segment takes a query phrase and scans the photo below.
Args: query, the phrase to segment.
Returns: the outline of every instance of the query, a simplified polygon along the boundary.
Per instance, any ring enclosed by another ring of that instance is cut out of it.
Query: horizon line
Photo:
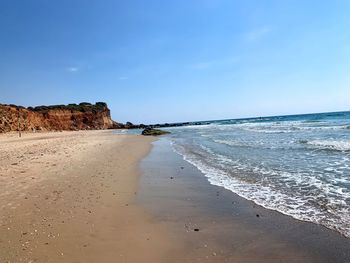
[[[168,122],[162,123],[150,124],[148,125],[153,125],[174,124],[190,123],[203,122],[216,122],[221,121],[240,120],[246,120],[262,118],[267,118],[282,117],[301,116],[305,115],[324,114],[344,113],[350,112],[350,110],[344,110],[342,111],[337,111],[323,112],[303,113],[294,114],[278,115],[258,116],[253,117],[235,118],[216,119],[210,120],[199,120],[193,121],[173,122]]]

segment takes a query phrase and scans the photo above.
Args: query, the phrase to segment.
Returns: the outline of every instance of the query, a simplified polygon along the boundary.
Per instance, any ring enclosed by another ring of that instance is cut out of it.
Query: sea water
[[[344,235],[350,238],[350,112],[329,113],[242,119],[212,121],[205,125],[176,127],[167,129],[173,132],[170,136],[174,150],[182,155],[184,159],[197,167],[208,179],[210,183],[227,189],[266,208],[276,210],[297,219],[317,223],[338,231]]]

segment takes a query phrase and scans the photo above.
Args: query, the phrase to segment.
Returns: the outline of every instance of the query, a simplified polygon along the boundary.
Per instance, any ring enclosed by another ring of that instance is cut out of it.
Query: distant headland
[[[110,110],[105,102],[97,102],[93,104],[87,102],[83,102],[79,104],[58,105],[31,107],[24,107],[11,104],[10,105],[0,104],[0,133],[15,131],[52,131],[87,130],[110,129],[131,128],[134,124],[128,123],[124,124],[116,122],[111,119]]]
[[[78,104],[56,105],[29,107],[25,107],[12,104],[0,104],[0,133],[15,131],[30,131],[34,132],[39,131],[64,131],[87,130],[114,129],[129,129],[162,128],[195,125],[203,125],[211,123],[207,121],[155,124],[134,124],[130,122],[122,123],[112,120],[110,110],[105,102],[97,102],[94,104],[87,102],[82,102]]]

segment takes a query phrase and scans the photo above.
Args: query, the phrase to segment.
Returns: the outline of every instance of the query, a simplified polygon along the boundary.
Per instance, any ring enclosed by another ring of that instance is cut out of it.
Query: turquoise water
[[[121,134],[136,135],[140,135],[143,130],[144,129],[119,129],[112,131],[116,134]]]
[[[184,159],[199,168],[212,184],[221,186],[234,192],[241,196],[267,208],[272,209],[291,216],[297,219],[317,223],[338,231],[344,235],[350,238],[350,112],[329,113],[231,120],[213,121],[206,125],[169,128],[172,133],[170,137],[174,150],[182,155]]]

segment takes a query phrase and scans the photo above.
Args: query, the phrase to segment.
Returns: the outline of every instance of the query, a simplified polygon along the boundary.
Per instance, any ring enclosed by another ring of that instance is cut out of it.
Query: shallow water
[[[185,160],[193,164],[206,175],[210,183],[231,190],[241,196],[267,208],[275,210],[291,216],[297,219],[314,222],[336,230],[350,238],[350,112],[331,113],[287,116],[233,120],[213,121],[207,125],[170,128],[172,132],[170,136],[174,150],[182,155]]]

